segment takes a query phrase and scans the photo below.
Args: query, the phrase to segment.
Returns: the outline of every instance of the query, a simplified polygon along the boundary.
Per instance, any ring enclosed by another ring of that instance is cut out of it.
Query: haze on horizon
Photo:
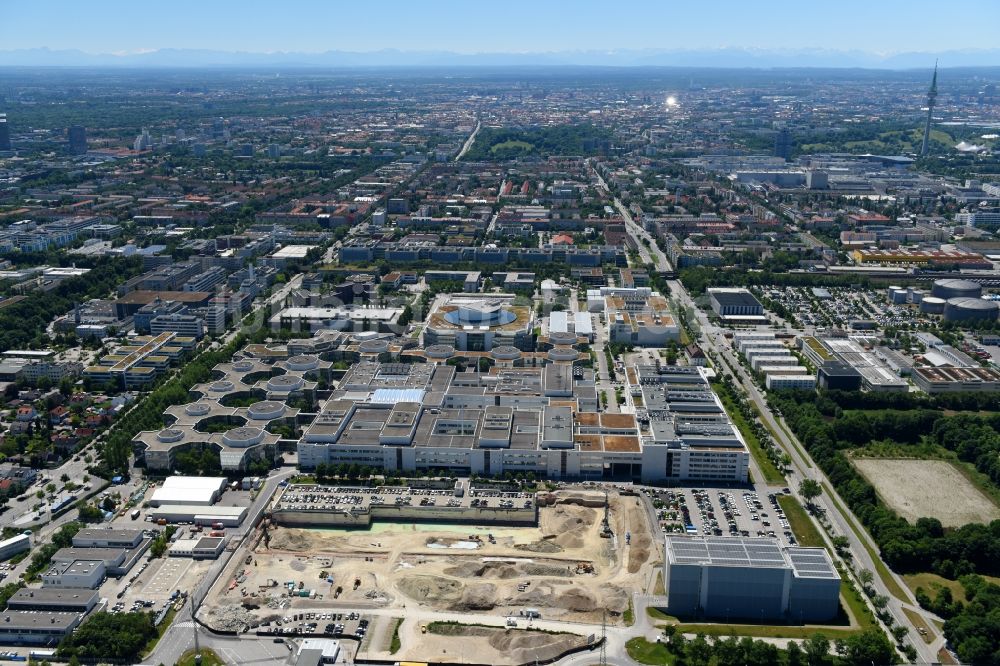
[[[837,5],[783,2],[767,6],[733,0],[705,3],[641,0],[620,5],[583,0],[569,4],[515,0],[499,5],[446,0],[429,3],[386,0],[377,4],[258,0],[204,2],[177,0],[168,6],[120,0],[82,3],[71,0],[40,0],[5,4],[0,29],[0,52],[29,49],[76,50],[94,54],[138,54],[163,49],[199,49],[247,53],[353,51],[445,51],[463,54],[492,53],[546,53],[579,51],[756,49],[861,52],[878,56],[914,52],[970,51],[996,49],[996,5],[989,0],[961,0],[946,7],[928,0],[840,1]]]

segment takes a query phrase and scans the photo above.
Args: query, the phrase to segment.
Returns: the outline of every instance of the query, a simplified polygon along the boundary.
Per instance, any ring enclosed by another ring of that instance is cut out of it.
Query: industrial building
[[[776,541],[764,538],[667,536],[665,551],[665,583],[669,614],[687,618],[708,618],[726,621],[741,620],[805,623],[823,623],[835,618],[839,611],[840,577],[828,553],[822,548],[783,547]]]
[[[144,538],[142,530],[131,529],[82,528],[73,538],[73,548],[117,548],[134,549],[139,547]]]
[[[241,523],[247,512],[247,506],[219,506],[185,505],[170,504],[149,510],[149,515],[154,522],[162,519],[169,523],[188,523],[205,526],[210,526],[216,523],[220,523],[227,527],[235,527]]]
[[[99,592],[95,590],[83,589],[33,588],[21,588],[10,597],[7,604],[7,611],[33,611],[87,613],[95,607],[100,598]]]
[[[762,304],[745,288],[709,288],[707,291],[712,309],[724,321],[736,323],[741,321],[749,323],[762,321],[766,321]]]
[[[23,534],[19,534],[15,536],[0,542],[0,561],[6,560],[22,552],[29,550],[31,546],[30,540],[30,536]]]
[[[198,505],[210,506],[216,502],[223,491],[227,481],[226,477],[205,477],[171,476],[165,479],[161,486],[156,489],[150,499],[151,506],[161,506],[173,504]]]
[[[106,575],[106,569],[103,560],[75,560],[70,562],[55,563],[41,576],[44,587],[54,587],[94,589],[102,583]]]
[[[0,644],[56,645],[79,625],[83,617],[82,613],[68,612],[31,611],[29,612],[8,610],[0,613]]]
[[[217,537],[205,536],[201,537],[188,539],[179,539],[172,544],[168,552],[169,556],[174,557],[187,557],[193,559],[216,559],[222,552],[225,546],[226,540],[224,537]]]
[[[1000,371],[993,368],[978,367],[914,367],[912,371],[912,378],[915,385],[922,390],[928,393],[983,391],[1000,391]]]
[[[944,321],[956,322],[973,321],[996,321],[1000,312],[1000,305],[995,301],[987,300],[977,297],[959,297],[947,300],[943,315]]]
[[[932,296],[946,300],[954,298],[981,298],[983,291],[982,286],[978,283],[969,280],[959,279],[942,279],[934,281],[931,292]]]

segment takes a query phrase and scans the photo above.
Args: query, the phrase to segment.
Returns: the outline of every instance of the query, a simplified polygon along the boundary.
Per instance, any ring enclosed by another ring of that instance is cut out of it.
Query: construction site
[[[463,626],[480,622],[499,624],[505,637],[490,636],[489,644],[498,644],[497,664],[509,659],[515,644],[554,653],[580,645],[581,639],[600,631],[600,625],[622,623],[633,592],[652,592],[662,557],[659,538],[651,532],[647,506],[638,496],[593,489],[576,489],[537,493],[538,526],[482,526],[458,524],[376,522],[366,529],[270,526],[256,548],[227,572],[232,584],[220,586],[205,601],[203,619],[221,629],[236,629],[289,619],[303,611],[316,613],[352,611],[376,618],[361,648],[370,658],[389,657],[390,634],[397,633],[400,646],[397,656],[422,655],[424,660],[451,660],[446,646],[458,646],[467,630],[481,648],[483,627]],[[532,635],[516,639],[519,630],[546,620],[558,620],[575,633],[520,632]],[[393,619],[406,617],[400,625]]]

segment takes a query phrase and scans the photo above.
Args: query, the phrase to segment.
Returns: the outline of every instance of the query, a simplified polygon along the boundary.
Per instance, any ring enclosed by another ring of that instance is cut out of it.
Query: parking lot
[[[166,558],[161,560],[159,566],[152,564],[155,569],[142,587],[141,592],[144,597],[156,598],[169,597],[175,590],[185,588],[184,578],[192,564],[192,560],[185,558]]]
[[[288,636],[332,636],[339,637],[344,636],[355,637],[359,640],[363,639],[368,630],[370,621],[357,612],[299,612],[288,614],[276,620],[263,622],[257,629],[257,635]]]
[[[694,489],[668,489],[652,491],[651,497],[661,532],[673,534],[684,534],[703,536],[746,536],[771,537],[779,540],[782,544],[795,545],[795,540],[783,511],[777,504],[776,495],[765,493],[758,494],[753,488],[698,488]]]

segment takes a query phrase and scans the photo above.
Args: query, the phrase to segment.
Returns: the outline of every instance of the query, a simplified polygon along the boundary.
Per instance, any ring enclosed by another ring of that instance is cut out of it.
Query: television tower
[[[932,116],[937,94],[937,62],[936,60],[934,71],[930,88],[928,92],[927,100],[928,108],[920,154],[921,157],[926,156],[928,152]]]

